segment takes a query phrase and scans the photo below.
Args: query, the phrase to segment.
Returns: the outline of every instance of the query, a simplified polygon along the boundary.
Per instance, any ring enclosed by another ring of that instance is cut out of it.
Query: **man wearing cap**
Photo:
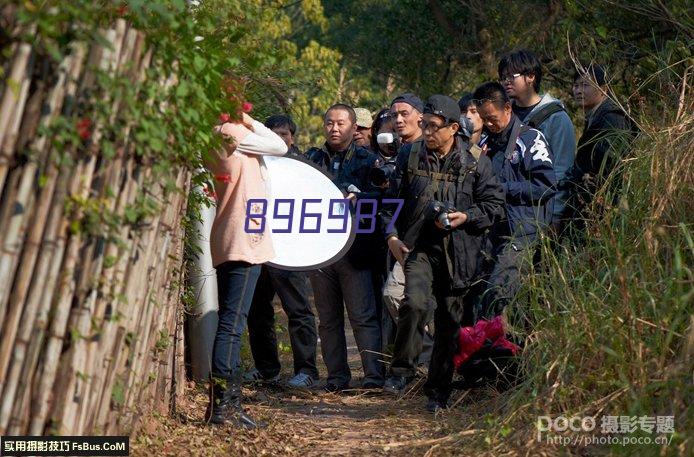
[[[463,305],[463,298],[477,274],[477,261],[482,245],[484,232],[502,212],[503,198],[502,190],[495,177],[489,159],[471,147],[467,140],[459,134],[461,111],[455,100],[442,94],[429,97],[423,109],[422,129],[424,142],[403,146],[399,154],[390,194],[404,199],[404,205],[394,222],[395,205],[383,207],[383,220],[387,243],[392,254],[405,268],[405,298],[400,309],[393,357],[384,389],[388,393],[401,394],[414,376],[416,360],[421,350],[424,328],[432,311],[430,296],[435,298],[434,324],[435,328],[434,347],[425,388],[429,399],[427,407],[431,412],[445,407],[450,394],[453,371],[452,358],[459,325],[472,325],[471,308]]]
[[[372,129],[373,120],[369,110],[361,107],[354,108],[356,116],[357,129],[354,135],[354,140],[357,146],[369,149],[371,145]]]
[[[391,115],[395,123],[395,127],[402,144],[410,144],[422,139],[422,131],[419,125],[422,119],[423,103],[421,99],[412,93],[405,93],[396,97],[391,103]]]

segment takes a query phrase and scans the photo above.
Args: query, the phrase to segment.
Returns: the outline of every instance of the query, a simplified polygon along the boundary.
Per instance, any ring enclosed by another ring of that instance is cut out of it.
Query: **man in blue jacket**
[[[499,81],[512,101],[512,109],[515,115],[525,124],[542,132],[548,143],[554,155],[553,159],[555,178],[558,182],[565,178],[574,161],[576,153],[576,141],[574,127],[561,101],[547,94],[539,95],[542,78],[542,65],[536,54],[528,50],[522,49],[503,56],[498,65]],[[561,221],[566,215],[566,204],[569,194],[567,190],[562,190],[555,193],[552,224],[558,232],[561,228]]]
[[[494,224],[489,235],[494,266],[489,278],[489,284],[482,300],[482,309],[478,317],[490,318],[501,313],[506,305],[512,301],[519,287],[519,280],[523,272],[529,269],[534,251],[534,243],[552,222],[553,209],[552,205],[556,182],[552,149],[541,132],[522,123],[512,110],[511,102],[503,87],[498,82],[489,82],[478,87],[472,96],[477,101],[479,114],[483,121],[488,135],[481,143],[492,163],[492,168],[500,183],[505,195],[505,217]]]

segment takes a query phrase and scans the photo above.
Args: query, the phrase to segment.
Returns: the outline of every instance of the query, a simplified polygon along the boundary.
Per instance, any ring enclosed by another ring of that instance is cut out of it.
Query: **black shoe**
[[[441,401],[433,398],[429,398],[427,402],[426,409],[430,412],[436,414],[448,408],[447,403],[446,401]]]
[[[323,387],[323,390],[327,393],[339,393],[348,388],[348,385],[339,385],[329,382]]]
[[[210,400],[207,417],[209,422],[216,424],[226,424],[230,423],[238,427],[243,427],[249,429],[253,429],[258,428],[258,424],[243,410],[241,403],[241,393],[240,382],[216,378],[211,378],[210,384]]]
[[[362,389],[373,390],[379,389],[377,390],[379,390],[383,388],[383,384],[382,384],[375,382],[366,382],[362,384]]]
[[[411,380],[404,376],[391,376],[387,378],[383,387],[384,392],[395,395],[402,395],[407,385]]]

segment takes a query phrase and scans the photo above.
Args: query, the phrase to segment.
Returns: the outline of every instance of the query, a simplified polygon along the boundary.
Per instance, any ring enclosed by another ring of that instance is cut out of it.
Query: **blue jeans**
[[[248,313],[252,301],[255,288],[261,269],[261,265],[254,265],[237,261],[228,261],[216,267],[219,306],[218,315],[218,325],[215,338],[212,356],[212,376],[227,379],[237,379],[241,376],[240,349],[242,336],[246,326]]]

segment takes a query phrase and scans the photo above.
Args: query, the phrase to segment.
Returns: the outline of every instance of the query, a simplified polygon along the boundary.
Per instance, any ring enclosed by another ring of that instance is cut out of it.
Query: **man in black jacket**
[[[583,107],[585,114],[585,123],[583,133],[578,142],[575,165],[570,169],[566,180],[559,184],[564,188],[569,188],[571,192],[569,214],[573,227],[581,232],[584,228],[585,208],[590,202],[596,190],[613,170],[632,140],[636,129],[624,111],[607,96],[607,88],[604,69],[599,65],[590,65],[583,71],[576,71],[572,90],[576,102]]]
[[[461,324],[472,325],[472,316],[461,300],[477,274],[477,264],[484,232],[502,212],[503,196],[488,159],[477,151],[474,155],[467,141],[459,135],[460,110],[455,100],[443,95],[433,95],[425,104],[421,126],[425,140],[401,148],[389,195],[405,200],[397,222],[393,220],[396,208],[384,205],[383,220],[389,249],[405,270],[405,298],[399,312],[398,326],[393,357],[388,378],[384,387],[386,392],[400,394],[415,374],[415,365],[421,349],[425,325],[431,312],[430,297],[435,296],[436,307],[434,315],[434,347],[425,388],[429,399],[427,407],[432,412],[444,407],[450,394],[453,372],[452,357],[455,350],[455,339]]]
[[[371,255],[368,234],[357,234],[354,242],[345,256],[333,264],[311,272],[310,277],[319,318],[319,333],[323,357],[328,373],[325,391],[330,392],[339,392],[349,387],[351,374],[347,361],[347,350],[344,325],[344,313],[346,308],[364,369],[363,388],[380,388],[383,384],[383,365],[379,358],[381,347],[380,320],[377,315],[375,295],[371,274]],[[311,148],[306,154],[308,158],[332,177],[335,185],[343,191],[346,199],[356,200],[370,195],[369,174],[377,158],[376,154],[356,145],[353,138],[357,128],[355,111],[349,105],[335,104],[328,109],[324,116],[324,125],[326,141],[322,147]]]

